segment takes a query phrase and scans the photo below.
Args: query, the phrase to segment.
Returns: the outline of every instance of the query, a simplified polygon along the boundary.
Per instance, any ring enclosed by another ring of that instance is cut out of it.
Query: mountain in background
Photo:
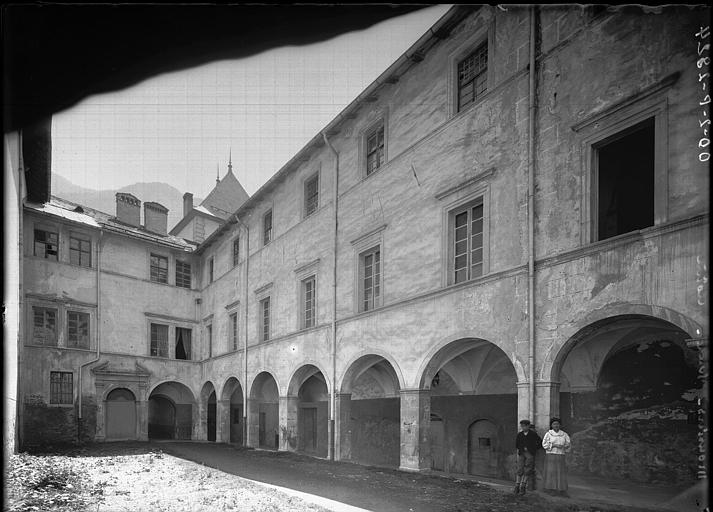
[[[168,184],[159,182],[143,183],[137,183],[114,190],[94,190],[81,187],[56,174],[52,174],[51,194],[69,201],[111,214],[116,214],[116,202],[115,193],[120,192],[128,192],[143,202],[157,202],[168,208],[168,231],[183,218],[183,193]],[[194,205],[200,204],[202,199],[194,197]],[[142,207],[142,224],[143,222],[143,205]]]

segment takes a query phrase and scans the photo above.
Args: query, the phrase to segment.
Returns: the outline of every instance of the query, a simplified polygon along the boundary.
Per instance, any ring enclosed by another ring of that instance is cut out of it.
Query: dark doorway
[[[126,389],[115,389],[107,396],[106,405],[106,440],[134,440],[137,438],[136,433],[136,411],[135,398],[132,392]]]
[[[469,438],[468,471],[470,474],[487,476],[497,476],[497,460],[495,443],[497,439],[497,428],[491,421],[485,420],[479,420],[470,425],[469,432]]]
[[[175,406],[171,400],[162,396],[152,396],[149,400],[149,412],[148,435],[150,439],[175,439]]]
[[[207,440],[212,442],[216,442],[217,422],[217,405],[215,392],[212,392],[209,398],[207,406]]]

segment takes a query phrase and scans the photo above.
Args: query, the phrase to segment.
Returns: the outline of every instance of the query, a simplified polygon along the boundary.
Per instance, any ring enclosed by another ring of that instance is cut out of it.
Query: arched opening
[[[228,438],[230,443],[243,445],[243,414],[244,408],[242,387],[239,382],[235,377],[231,377],[226,382],[223,388],[221,398],[223,402],[226,402],[229,407],[223,420],[223,432],[229,432]]]
[[[431,450],[432,468],[454,473],[465,473],[484,476],[511,478],[513,462],[513,445],[517,430],[517,402],[516,373],[512,362],[500,348],[485,340],[469,338],[452,342],[440,349],[429,362],[422,376],[421,385],[423,389],[430,389],[431,421]]]
[[[275,450],[279,449],[279,396],[277,384],[273,376],[266,372],[262,372],[255,379],[252,385],[249,405],[250,427],[253,434],[253,444],[256,436],[258,447]]]
[[[400,389],[398,376],[392,365],[384,357],[376,355],[368,355],[360,358],[349,367],[343,380],[340,418],[342,422],[340,428],[341,458],[367,464],[391,467],[400,467]]]
[[[113,389],[107,396],[106,401],[106,440],[133,440],[137,439],[136,403],[134,394],[130,390],[123,388]]]
[[[150,439],[166,439],[191,440],[193,431],[193,416],[195,401],[193,394],[188,387],[175,381],[161,383],[151,391],[149,398],[149,415],[148,434]]]
[[[325,458],[328,453],[329,392],[324,375],[318,368],[312,365],[306,365],[297,370],[290,383],[288,394],[292,396],[297,395],[295,406],[297,415],[297,432],[296,449],[301,452]]]
[[[201,393],[201,402],[203,406],[201,409],[201,422],[205,427],[207,441],[216,442],[217,426],[217,403],[215,389],[211,382],[206,382],[203,387]]]
[[[702,394],[703,381],[698,378],[698,353],[686,346],[687,333],[671,323],[652,317],[640,315],[627,315],[605,319],[584,328],[566,344],[554,366],[553,379],[561,381],[559,411],[564,428],[572,437],[572,453],[568,461],[569,471],[637,482],[678,486],[693,485],[696,481],[696,460],[698,423],[697,400]]]
[[[175,435],[176,406],[170,398],[160,395],[153,395],[149,400],[149,414],[148,435],[150,439],[173,439]]]

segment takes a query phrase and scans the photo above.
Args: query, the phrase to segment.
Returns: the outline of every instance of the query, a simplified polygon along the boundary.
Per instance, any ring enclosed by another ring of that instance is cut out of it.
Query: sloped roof
[[[249,197],[247,193],[234,175],[231,168],[227,173],[200,204],[214,215],[224,220],[237,210]]]
[[[50,201],[44,204],[28,203],[24,204],[24,208],[38,213],[62,218],[69,221],[79,223],[96,228],[100,228],[144,240],[163,244],[187,251],[191,251],[197,246],[181,238],[171,235],[160,235],[140,227],[134,226],[117,220],[115,216],[51,195]]]

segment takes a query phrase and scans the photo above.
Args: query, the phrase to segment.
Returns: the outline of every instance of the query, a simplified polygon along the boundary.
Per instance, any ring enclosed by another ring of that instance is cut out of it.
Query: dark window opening
[[[598,160],[598,240],[602,240],[622,234],[645,228],[654,225],[654,187],[655,131],[654,118],[651,118],[617,135],[615,139],[600,145],[596,148]]]
[[[53,232],[36,229],[34,231],[34,255],[42,257],[47,259],[58,260],[58,234]]]
[[[150,327],[151,332],[150,349],[150,354],[151,356],[168,358],[168,325],[154,324],[153,322]]]
[[[176,260],[176,286],[181,287],[187,288],[191,288],[191,267],[190,263],[186,263],[178,260]]]
[[[176,327],[176,340],[175,359],[191,360],[191,329],[180,328]]]
[[[168,277],[168,258],[154,254],[150,254],[150,280],[154,282],[163,283],[168,283],[167,275]]]
[[[480,98],[487,90],[487,68],[488,48],[486,42],[463,60],[458,63],[458,111]]]

